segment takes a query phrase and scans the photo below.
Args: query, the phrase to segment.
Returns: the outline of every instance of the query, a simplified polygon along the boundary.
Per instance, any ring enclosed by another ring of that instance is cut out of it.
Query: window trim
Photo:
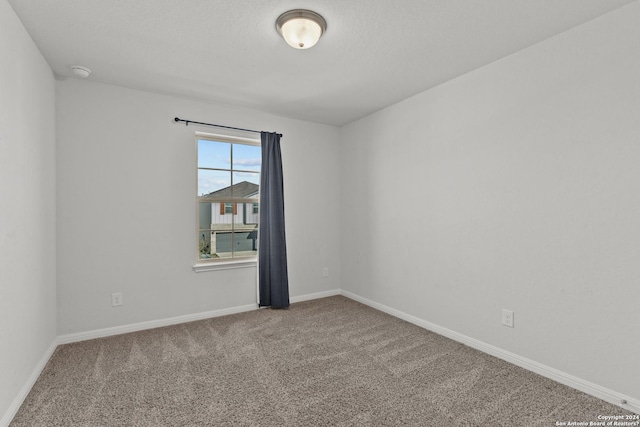
[[[257,255],[249,256],[241,256],[232,258],[204,259],[200,259],[199,243],[195,248],[195,263],[192,268],[196,273],[209,271],[244,268],[252,268],[257,266]],[[198,183],[198,139],[204,139],[235,144],[251,145],[261,147],[261,143],[260,139],[210,133],[196,131],[194,136],[195,140],[194,148],[195,152],[196,173],[195,179],[196,183],[195,214],[195,235],[199,236],[200,232],[199,223],[199,202],[197,193]],[[232,202],[237,210],[237,203],[247,203],[246,199],[236,199],[234,198]],[[259,201],[260,193],[257,196]]]
[[[231,260],[218,261],[202,260],[206,262],[198,262],[193,265],[193,271],[197,273],[220,270],[251,268],[257,267],[257,257],[244,257],[240,258],[235,258]]]

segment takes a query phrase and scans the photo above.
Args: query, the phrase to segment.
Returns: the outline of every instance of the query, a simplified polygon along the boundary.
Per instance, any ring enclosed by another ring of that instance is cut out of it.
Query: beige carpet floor
[[[337,296],[292,305],[288,310],[262,310],[59,346],[10,426],[320,426],[555,426],[557,421],[589,422],[598,420],[598,415],[631,414],[619,408],[485,354],[343,297]]]

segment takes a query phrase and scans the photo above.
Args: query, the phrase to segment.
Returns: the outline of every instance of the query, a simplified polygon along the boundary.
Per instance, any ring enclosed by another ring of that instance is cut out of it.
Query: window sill
[[[198,263],[193,266],[193,270],[197,273],[211,271],[245,268],[252,268],[257,266],[257,259],[252,258],[246,259],[214,262],[202,263]]]

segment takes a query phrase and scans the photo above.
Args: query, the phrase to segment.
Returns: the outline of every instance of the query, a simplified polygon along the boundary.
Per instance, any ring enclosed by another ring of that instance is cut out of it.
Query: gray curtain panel
[[[283,181],[280,142],[280,135],[276,133],[261,132],[262,158],[260,192],[259,247],[258,251],[259,265],[259,284],[260,306],[269,306],[273,308],[285,308],[289,306],[289,298],[284,210]]]

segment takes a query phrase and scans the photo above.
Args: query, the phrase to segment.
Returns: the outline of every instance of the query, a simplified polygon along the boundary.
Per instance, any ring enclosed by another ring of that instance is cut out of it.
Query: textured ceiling
[[[91,80],[128,87],[202,99],[220,103],[255,108],[282,116],[334,125],[342,125],[522,49],[636,0],[211,0],[8,0],[57,76],[72,77],[70,65],[81,65],[92,69]],[[275,20],[283,12],[294,8],[307,8],[322,14],[328,22],[327,32],[316,46],[308,50],[296,50],[289,47],[275,30]]]

